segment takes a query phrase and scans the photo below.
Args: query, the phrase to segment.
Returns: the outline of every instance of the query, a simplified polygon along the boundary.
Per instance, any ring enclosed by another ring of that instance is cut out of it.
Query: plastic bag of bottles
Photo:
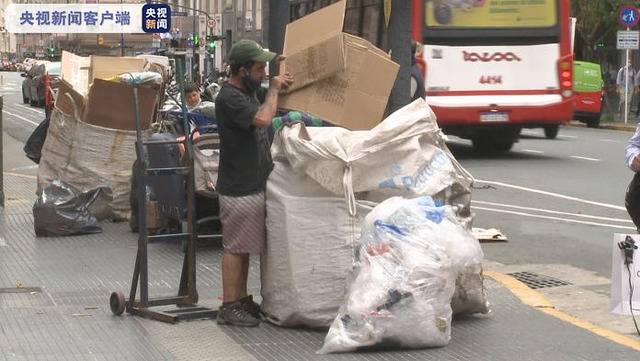
[[[403,348],[418,348],[444,346],[449,343],[451,336],[451,300],[454,293],[456,277],[468,265],[481,261],[483,256],[478,241],[456,221],[454,210],[449,206],[437,205],[429,196],[406,200],[395,196],[383,202],[367,215],[363,225],[361,242],[346,299],[328,333],[320,353],[348,352],[372,346],[386,345]]]

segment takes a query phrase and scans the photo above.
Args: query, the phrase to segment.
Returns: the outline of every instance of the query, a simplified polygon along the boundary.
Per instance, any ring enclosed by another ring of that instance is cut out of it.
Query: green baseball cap
[[[228,57],[231,64],[244,64],[250,61],[254,61],[267,62],[272,60],[277,55],[272,52],[266,51],[256,42],[252,40],[243,39],[234,44],[231,49]]]

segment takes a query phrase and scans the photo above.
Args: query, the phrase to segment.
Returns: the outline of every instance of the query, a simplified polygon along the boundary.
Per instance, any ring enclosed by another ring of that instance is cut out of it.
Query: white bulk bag
[[[271,322],[284,326],[301,326],[325,328],[331,324],[343,299],[347,276],[352,266],[354,249],[358,243],[362,218],[350,216],[343,198],[331,194],[306,175],[297,173],[285,163],[275,161],[275,166],[268,180],[266,189],[267,209],[267,244],[261,259],[261,279],[262,309]],[[356,202],[360,215],[365,215],[374,205],[367,202]]]

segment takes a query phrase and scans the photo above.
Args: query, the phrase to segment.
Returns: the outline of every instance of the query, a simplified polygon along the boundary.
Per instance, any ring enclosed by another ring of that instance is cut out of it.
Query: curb
[[[624,131],[632,132],[636,132],[636,124],[620,124],[613,122],[611,123],[601,123],[597,129],[604,129]],[[578,121],[572,121],[566,124],[569,126],[578,127],[586,127],[586,124]]]
[[[483,274],[493,279],[505,287],[525,304],[544,313],[563,321],[598,335],[611,341],[638,351],[640,351],[640,341],[620,333],[604,328],[570,315],[562,311],[558,310],[540,293],[530,288],[520,281],[509,275],[492,271],[488,271]]]

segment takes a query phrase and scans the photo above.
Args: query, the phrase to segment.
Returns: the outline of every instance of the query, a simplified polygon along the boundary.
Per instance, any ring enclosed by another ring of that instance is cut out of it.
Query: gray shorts
[[[262,254],[266,240],[266,225],[265,227],[266,208],[265,193],[261,192],[253,195],[236,197],[219,195],[220,214],[220,218],[222,225],[222,231],[224,251],[229,253],[238,254]]]

